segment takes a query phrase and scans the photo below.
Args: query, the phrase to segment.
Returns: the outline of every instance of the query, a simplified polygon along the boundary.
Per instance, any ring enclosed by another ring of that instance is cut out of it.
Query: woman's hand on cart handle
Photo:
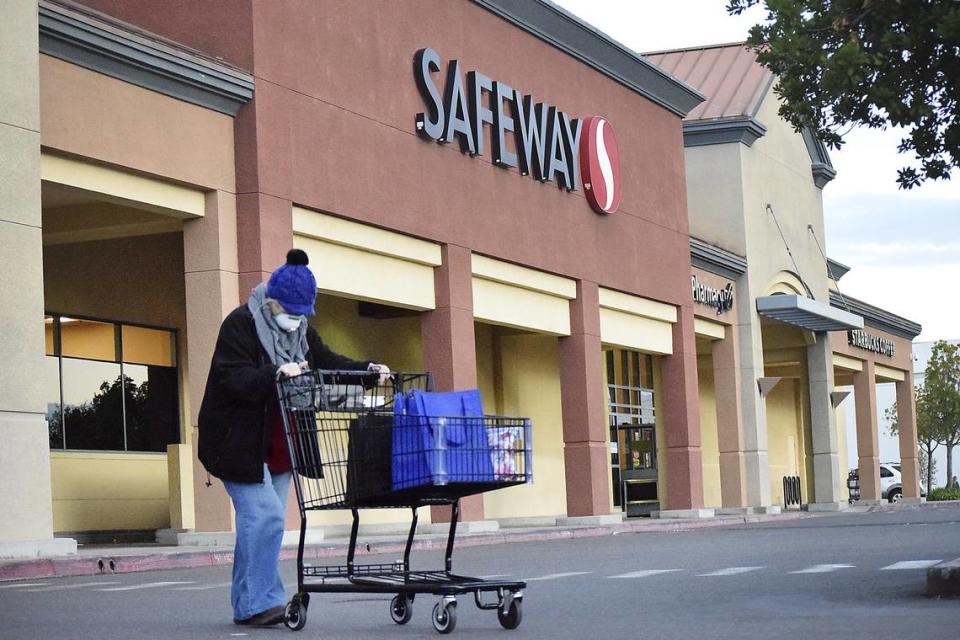
[[[368,367],[368,371],[379,373],[379,384],[383,385],[390,380],[391,374],[390,368],[387,365],[375,363],[371,363]]]
[[[304,371],[303,363],[287,363],[280,366],[277,370],[277,378],[291,378],[299,375]]]

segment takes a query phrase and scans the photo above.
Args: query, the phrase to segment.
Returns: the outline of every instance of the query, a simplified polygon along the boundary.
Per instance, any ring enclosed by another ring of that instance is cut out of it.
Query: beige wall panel
[[[908,374],[903,371],[882,365],[877,364],[875,368],[875,374],[878,382],[896,382],[905,380]]]
[[[378,302],[414,309],[434,309],[436,304],[435,299],[433,267],[302,236],[294,236],[294,246],[308,252],[319,290],[329,293],[345,295],[363,300]]]
[[[0,291],[4,292],[4,304],[0,306],[0,326],[2,330],[0,347],[0,411],[22,411],[43,414],[45,410],[40,376],[32,373],[40,369],[44,351],[43,299],[42,290],[43,274],[40,229],[36,227],[0,222]]]
[[[195,529],[194,479],[193,474],[192,448],[191,444],[172,444],[167,446],[168,480],[169,512],[170,527],[176,529]]]
[[[698,360],[698,383],[700,408],[701,450],[703,473],[704,507],[709,508],[720,508],[722,503],[719,446],[713,366],[712,358],[700,356]]]
[[[186,187],[89,162],[47,153],[41,156],[41,177],[45,181],[107,196],[114,202],[139,206],[155,212],[176,217],[200,217],[204,215],[205,193],[198,189]]]
[[[229,116],[159,94],[41,54],[40,69],[42,143],[46,149],[57,150],[205,188],[234,192],[236,188],[234,157],[233,119]]]
[[[863,361],[853,358],[835,353],[833,356],[833,366],[849,371],[863,371]]]
[[[502,394],[502,412],[507,415],[530,417],[532,421],[535,483],[484,493],[484,510],[487,518],[561,515],[566,513],[565,468],[564,462],[558,348],[557,339],[549,336],[527,335],[502,335],[500,339]]]
[[[167,455],[160,454],[51,452],[50,458],[53,498],[54,530],[60,531],[109,530],[166,528],[170,525]]]
[[[690,235],[742,256],[747,255],[744,237],[743,198],[743,180],[740,156],[742,145],[735,144],[689,147],[685,149],[685,156]]]
[[[392,370],[415,372],[422,370],[422,345],[419,316],[384,319],[363,318],[358,314],[357,301],[321,293],[317,298],[316,315],[309,320],[327,344],[335,351],[356,359],[370,359],[387,364]]]
[[[46,422],[42,415],[0,411],[0,462],[5,478],[0,496],[0,513],[5,514],[0,529],[0,543],[48,539],[52,536],[53,524],[50,503],[51,497],[49,439]]]
[[[763,289],[778,272],[795,270],[773,218],[766,210],[768,204],[772,207],[796,261],[799,274],[811,289],[816,300],[828,302],[828,279],[823,258],[808,229],[811,225],[822,247],[825,243],[821,192],[814,184],[811,169],[811,160],[801,136],[777,115],[779,100],[771,90],[763,101],[757,117],[769,130],[749,148],[742,147],[743,217],[746,222],[746,253],[740,254],[749,256],[750,294],[752,298],[766,294]]]
[[[504,326],[533,330],[554,335],[570,335],[570,320],[569,303],[567,299],[510,285],[474,277],[473,282],[473,305],[475,319]]]
[[[672,323],[641,317],[605,308],[600,308],[601,340],[605,344],[657,354],[668,355],[672,353]]]
[[[694,321],[695,332],[698,337],[703,337],[713,339],[723,339],[725,335],[725,326],[721,324],[700,318],[695,318]]]
[[[844,483],[844,487],[850,468],[848,462],[849,443],[847,437],[845,412],[842,404],[837,407],[835,412],[836,416],[837,433],[838,441],[838,472],[841,478]],[[854,399],[851,394],[844,402],[852,402]],[[848,492],[844,490],[841,495],[848,495]]]
[[[3,45],[3,54],[0,58],[0,77],[5,90],[0,93],[0,123],[32,132],[38,131],[40,127],[38,78],[38,18],[36,2],[29,0],[8,0],[3,4],[4,18],[0,23],[0,41]],[[10,169],[9,165],[4,164],[5,171]]]
[[[58,532],[71,532],[125,530],[145,530],[169,528],[168,500],[138,500],[121,502],[109,499],[91,499],[80,501],[53,501],[54,523],[54,530]]]
[[[63,245],[48,248],[44,257],[44,290],[47,310],[179,329],[185,328],[185,291],[183,263],[183,245],[181,233]]]
[[[677,322],[677,307],[648,299],[600,287],[599,292],[599,303],[602,308],[610,309],[665,322],[673,323]]]
[[[802,422],[802,415],[798,413],[799,391],[797,382],[792,379],[782,379],[766,398],[771,496],[772,504],[783,504],[782,477],[797,475],[806,476],[803,463],[804,452]],[[805,495],[803,500],[808,501],[811,496]]]
[[[477,367],[477,385],[481,392],[485,412],[500,415],[504,414],[502,395],[503,382],[502,381],[500,355],[500,341],[493,335],[497,330],[493,325],[477,322],[475,326],[475,332]]]
[[[492,281],[515,285],[520,287],[551,294],[558,297],[572,299],[576,297],[576,282],[570,279],[516,265],[473,253],[471,257],[471,267],[473,275]]]
[[[294,206],[292,213],[292,225],[295,234],[359,249],[368,252],[377,253],[427,265],[436,266],[441,265],[441,252],[440,245],[408,236]]]
[[[39,227],[41,223],[40,208],[40,184],[39,180],[40,158],[37,133],[12,126],[4,126],[0,121],[0,162],[3,169],[0,173],[0,213],[0,221],[8,221],[16,224]],[[6,94],[7,90],[0,93]]]

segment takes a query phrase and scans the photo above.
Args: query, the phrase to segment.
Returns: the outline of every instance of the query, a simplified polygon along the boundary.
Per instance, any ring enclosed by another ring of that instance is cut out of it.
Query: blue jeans
[[[243,620],[266,610],[286,603],[284,587],[279,574],[279,557],[284,529],[285,511],[291,476],[289,472],[272,476],[264,463],[264,483],[241,483],[224,481],[224,485],[233,502],[236,515],[236,541],[234,555],[231,596],[234,619]]]

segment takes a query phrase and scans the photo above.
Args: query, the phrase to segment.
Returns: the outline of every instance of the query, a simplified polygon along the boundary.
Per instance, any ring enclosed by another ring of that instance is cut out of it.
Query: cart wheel
[[[307,615],[307,608],[305,604],[295,596],[286,607],[284,623],[287,628],[293,631],[298,631],[303,629],[306,623]]]
[[[395,595],[391,601],[390,608],[391,619],[396,623],[400,625],[408,624],[412,617],[412,604],[408,596],[400,595]]]
[[[433,607],[432,621],[434,629],[441,634],[449,634],[456,628],[456,602],[444,603],[439,602]]]
[[[499,623],[504,629],[511,630],[516,629],[520,624],[522,620],[522,601],[518,599],[511,600],[509,610],[505,611],[502,607],[498,608],[497,613]]]

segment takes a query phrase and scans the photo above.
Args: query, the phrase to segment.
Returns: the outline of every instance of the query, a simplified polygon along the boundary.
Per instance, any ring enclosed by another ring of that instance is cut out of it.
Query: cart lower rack
[[[449,634],[456,626],[457,596],[473,594],[476,606],[485,610],[496,610],[499,622],[505,629],[515,629],[521,623],[524,581],[486,580],[454,573],[452,561],[461,497],[528,482],[532,479],[532,447],[530,423],[527,419],[478,415],[412,415],[407,400],[430,389],[429,374],[394,373],[386,384],[378,385],[363,371],[315,371],[277,383],[281,411],[296,482],[295,487],[301,518],[297,563],[299,588],[287,606],[285,621],[288,628],[298,631],[305,626],[311,593],[364,593],[393,594],[389,611],[391,619],[402,626],[411,620],[416,595],[437,595],[431,618],[435,631]],[[355,562],[361,509],[410,507],[412,515],[402,561],[384,564],[363,564]],[[308,511],[349,508],[353,517],[346,565],[310,566],[303,561]],[[417,508],[429,505],[451,505],[451,518],[442,570],[412,570],[410,559],[418,522]]]

